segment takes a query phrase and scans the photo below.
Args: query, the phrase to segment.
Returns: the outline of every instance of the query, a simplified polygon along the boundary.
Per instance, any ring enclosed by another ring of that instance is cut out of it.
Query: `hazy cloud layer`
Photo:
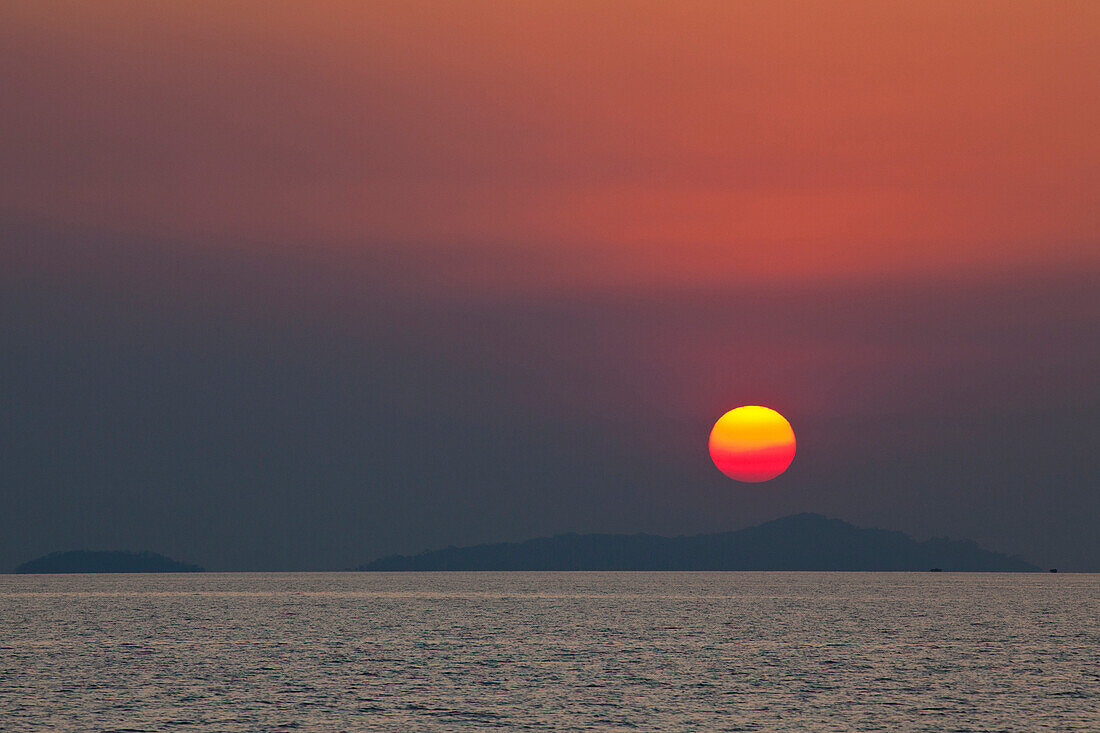
[[[490,300],[385,288],[402,263],[282,255],[262,259],[170,243],[128,242],[25,228],[5,231],[2,339],[5,522],[0,565],[65,547],[148,547],[212,567],[344,567],[384,553],[483,540],[517,539],[561,531],[696,532],[737,527],[792,511],[812,510],[925,535],[950,533],[1062,566],[1100,567],[1100,550],[1093,528],[1099,408],[1095,377],[1099,304],[1092,277],[1026,275],[1008,280],[654,292],[561,300],[537,295]],[[801,449],[789,473],[769,485],[745,486],[725,480],[708,462],[705,435],[719,411],[746,402],[766,402],[791,417]]]

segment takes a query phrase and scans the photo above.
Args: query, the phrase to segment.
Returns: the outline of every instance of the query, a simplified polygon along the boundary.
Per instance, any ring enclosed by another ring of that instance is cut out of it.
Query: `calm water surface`
[[[0,730],[246,731],[286,729],[432,731],[483,729],[722,730],[1100,731],[1100,574],[544,573],[346,574],[0,576]]]

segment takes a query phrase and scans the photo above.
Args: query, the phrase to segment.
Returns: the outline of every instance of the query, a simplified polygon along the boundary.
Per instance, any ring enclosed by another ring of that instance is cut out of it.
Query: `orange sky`
[[[0,115],[0,211],[71,226],[260,246],[384,249],[408,257],[412,268],[446,250],[471,255],[462,278],[603,286],[612,283],[672,284],[993,270],[1004,267],[1093,268],[1100,264],[1100,94],[1100,2],[799,2],[613,3],[588,0],[537,2],[52,2],[0,3],[0,74],[6,92]]]

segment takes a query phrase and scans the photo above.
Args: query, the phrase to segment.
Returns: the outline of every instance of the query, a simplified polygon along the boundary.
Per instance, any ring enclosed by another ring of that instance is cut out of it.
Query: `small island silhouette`
[[[202,572],[202,567],[177,561],[154,552],[100,551],[90,551],[78,550],[52,553],[21,564],[14,571],[18,574],[76,573],[154,573],[177,572]]]
[[[919,542],[898,531],[862,528],[817,514],[801,513],[737,531],[692,536],[666,537],[643,534],[568,534],[519,542],[448,548],[410,556],[388,556],[360,566],[361,571],[523,571],[551,570],[654,571],[754,570],[769,571],[927,571],[931,568],[959,571],[1039,571],[1037,567],[1020,558],[986,550],[973,542],[938,538]]]

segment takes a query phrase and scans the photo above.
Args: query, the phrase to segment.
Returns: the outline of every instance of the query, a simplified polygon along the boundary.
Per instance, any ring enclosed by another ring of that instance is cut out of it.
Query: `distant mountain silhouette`
[[[65,573],[149,573],[172,572],[199,572],[203,569],[197,566],[180,562],[156,553],[148,552],[102,551],[70,551],[57,552],[28,561],[18,566],[14,572],[22,574]]]
[[[898,531],[864,528],[816,514],[797,514],[734,532],[670,538],[650,535],[568,534],[516,543],[490,544],[458,548],[450,547],[413,556],[389,556],[358,567],[363,571],[516,570],[791,570],[816,571],[927,571],[935,567],[950,571],[1035,571],[1039,570],[1019,557],[988,551],[972,542],[938,538],[919,542]]]

